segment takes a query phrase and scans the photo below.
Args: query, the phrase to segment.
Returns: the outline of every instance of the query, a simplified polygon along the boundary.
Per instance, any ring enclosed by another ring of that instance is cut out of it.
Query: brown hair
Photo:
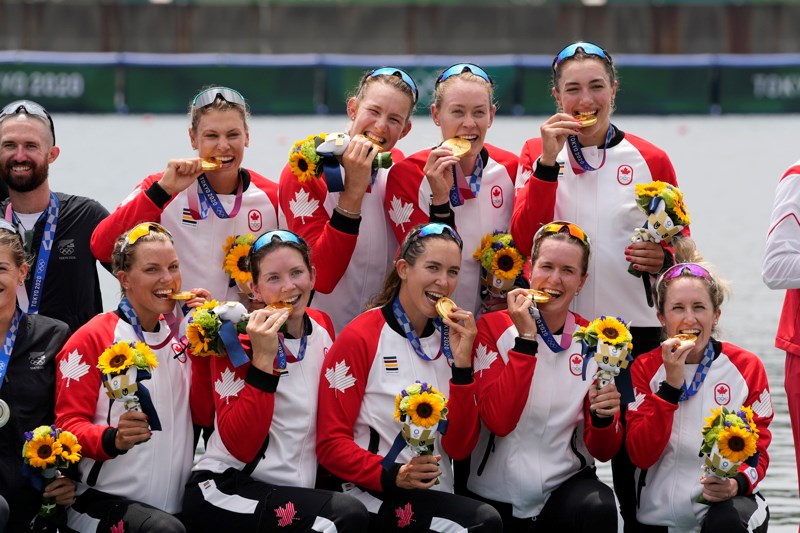
[[[19,233],[13,232],[4,228],[0,228],[0,248],[7,248],[11,252],[13,261],[16,267],[19,268],[25,263],[29,264],[30,258],[25,250],[22,238]]]
[[[574,55],[565,59],[553,67],[552,80],[553,88],[557,91],[559,91],[558,83],[559,83],[561,75],[561,70],[563,65],[571,61],[579,61],[592,60],[601,62],[603,64],[612,86],[618,79],[617,71],[609,56],[608,60],[605,59],[596,55],[587,54],[582,48],[579,48]]]
[[[270,242],[262,246],[257,250],[251,249],[250,253],[248,254],[246,268],[251,272],[254,284],[257,284],[261,270],[261,262],[268,254],[279,248],[284,247],[290,248],[300,253],[309,272],[312,272],[312,264],[310,256],[310,247],[306,244],[300,244],[289,241],[283,241],[278,238],[273,238]]]
[[[535,265],[535,263],[538,258],[542,242],[548,239],[552,239],[556,241],[572,243],[579,246],[583,252],[582,269],[582,275],[587,275],[590,256],[590,247],[579,239],[575,237],[567,232],[549,232],[547,233],[541,233],[534,241],[531,257],[531,265]]]
[[[119,271],[129,271],[131,264],[134,262],[136,249],[143,242],[167,242],[174,243],[172,235],[165,229],[159,225],[154,223],[148,223],[161,230],[153,229],[149,230],[147,234],[141,236],[132,244],[128,244],[128,236],[130,232],[139,227],[140,224],[122,234],[116,239],[111,257],[111,262],[112,272],[115,276]]]
[[[234,110],[238,112],[243,120],[245,131],[249,130],[248,129],[247,119],[251,116],[249,106],[246,102],[244,107],[240,105],[231,103],[225,100],[222,96],[218,95],[215,99],[213,103],[203,107],[195,107],[192,102],[189,104],[188,113],[192,130],[196,132],[200,119],[203,115],[208,114],[211,110],[224,111]],[[211,84],[202,87],[197,94],[201,93],[206,90],[212,88],[217,87],[217,85]]]
[[[380,83],[387,85],[401,92],[408,98],[409,104],[409,110],[405,120],[408,121],[414,112],[416,105],[414,100],[415,96],[411,88],[401,77],[392,75],[385,75],[371,76],[372,71],[368,71],[363,77],[352,96],[360,103],[366,95],[368,88],[375,84]]]

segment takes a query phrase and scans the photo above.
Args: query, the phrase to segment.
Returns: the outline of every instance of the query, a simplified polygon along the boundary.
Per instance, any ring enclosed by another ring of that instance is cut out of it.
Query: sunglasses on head
[[[17,227],[13,224],[7,220],[0,218],[0,230],[5,230],[15,234],[19,235],[19,232]]]
[[[459,234],[449,225],[441,223],[428,223],[412,231],[408,238],[406,239],[405,244],[398,258],[400,259],[405,257],[412,244],[416,242],[421,238],[427,237],[433,235],[441,235],[448,234],[456,243],[463,250],[463,241]]]
[[[308,247],[306,243],[301,237],[290,231],[286,230],[274,230],[263,234],[256,239],[251,248],[251,254],[256,252],[265,246],[277,241],[280,242],[289,242],[297,244],[304,247]]]
[[[590,239],[580,227],[574,223],[563,221],[554,221],[544,225],[539,229],[534,237],[534,242],[545,235],[560,233],[567,233],[578,240],[589,249],[590,245]]]
[[[715,281],[712,275],[707,269],[696,263],[677,263],[665,271],[661,276],[659,280],[659,284],[667,282],[679,277],[683,276],[688,273],[688,275],[704,279],[713,284]]]
[[[37,116],[45,120],[49,123],[50,128],[53,138],[53,142],[55,145],[55,139],[54,124],[50,114],[46,111],[44,107],[37,103],[29,100],[17,100],[6,105],[0,112],[0,120],[8,116],[24,112],[29,115]]]
[[[192,102],[192,107],[197,108],[202,108],[214,103],[218,97],[220,97],[229,103],[241,106],[246,108],[246,103],[244,98],[241,93],[233,89],[225,87],[211,87],[200,92],[195,96]]]
[[[571,44],[567,46],[558,53],[554,59],[552,65],[553,70],[564,61],[575,56],[578,50],[582,50],[585,54],[598,57],[605,60],[610,64],[612,64],[612,57],[604,49],[599,46],[588,42],[580,41]]]
[[[437,86],[442,82],[451,77],[459,75],[464,73],[469,72],[481,78],[494,87],[494,83],[491,77],[480,67],[476,65],[467,63],[460,63],[450,67],[443,71],[437,79],[435,86]]]
[[[363,78],[360,85],[363,86],[364,82],[369,78],[385,75],[398,77],[406,83],[413,93],[413,103],[416,104],[419,96],[419,92],[416,84],[409,74],[401,69],[393,67],[381,67],[383,68],[378,68],[367,73]]]
[[[168,230],[159,224],[154,222],[145,222],[137,225],[128,232],[122,245],[120,248],[121,262],[120,269],[124,270],[126,255],[126,251],[128,247],[132,246],[142,238],[152,233],[159,233],[167,235],[171,241],[172,235]]]

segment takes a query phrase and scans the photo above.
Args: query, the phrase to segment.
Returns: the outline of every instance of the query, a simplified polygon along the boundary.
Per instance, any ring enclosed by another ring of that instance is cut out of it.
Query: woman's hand
[[[566,113],[556,113],[548,119],[540,126],[540,130],[542,141],[542,153],[539,159],[541,163],[550,166],[555,166],[557,156],[563,147],[569,135],[577,135],[580,131],[581,127],[579,122],[573,117]]]
[[[360,212],[363,197],[371,183],[372,169],[372,163],[379,152],[379,148],[371,141],[363,135],[355,135],[351,139],[342,157],[342,165],[345,170],[345,188],[339,198],[339,204],[342,208],[352,212]]]
[[[669,385],[679,390],[684,384],[684,370],[687,358],[695,347],[695,343],[690,341],[682,343],[679,339],[671,337],[662,342],[662,359],[666,373],[666,380]]]
[[[401,466],[396,478],[396,486],[403,489],[427,489],[433,486],[436,480],[442,473],[437,463],[441,460],[441,455],[423,455],[410,458],[409,462]]]
[[[732,498],[737,495],[739,487],[737,481],[733,478],[719,478],[715,476],[703,476],[700,481],[703,487],[702,496],[708,501],[713,503],[725,501]]]
[[[120,415],[117,426],[117,430],[114,443],[116,448],[121,451],[129,450],[138,443],[146,441],[151,438],[152,434],[149,426],[147,415],[145,413],[137,411],[126,411]]]
[[[620,401],[621,395],[618,391],[614,383],[611,382],[599,390],[592,386],[588,393],[590,405],[590,409],[598,416],[602,418],[612,417],[620,411]]]
[[[57,471],[57,478],[44,487],[43,496],[47,498],[53,497],[58,505],[67,506],[71,505],[75,502],[76,494],[76,484],[74,480],[63,476],[60,471]]]
[[[449,338],[450,344],[454,357],[454,365],[459,368],[468,368],[472,366],[472,350],[474,341],[477,335],[477,328],[473,313],[455,306],[448,317],[443,319],[444,323],[449,327]]]
[[[431,201],[433,205],[442,205],[449,202],[449,193],[454,183],[453,170],[460,160],[460,158],[454,156],[451,148],[440,146],[433,149],[430,153],[423,170],[426,178],[431,188],[432,197]]]
[[[529,293],[527,289],[516,288],[509,292],[507,296],[508,305],[507,311],[520,337],[524,334],[528,338],[535,339],[537,332],[536,324],[530,313],[530,308],[535,304],[529,297]]]
[[[162,189],[171,196],[174,196],[187,188],[203,173],[201,159],[199,158],[191,158],[187,159],[176,159],[168,161],[166,170],[158,182]]]
[[[625,257],[628,262],[632,264],[634,269],[638,271],[656,274],[662,269],[664,262],[664,250],[660,244],[650,241],[641,241],[630,244],[625,250]]]
[[[194,294],[195,297],[185,301],[185,305],[189,308],[198,308],[211,299],[211,293],[207,290],[203,288],[194,288],[189,291]]]
[[[251,341],[253,356],[252,364],[263,372],[272,373],[278,349],[278,334],[281,327],[289,317],[289,309],[283,308],[277,309],[268,309],[264,308],[255,311],[251,314],[246,327],[246,331]]]

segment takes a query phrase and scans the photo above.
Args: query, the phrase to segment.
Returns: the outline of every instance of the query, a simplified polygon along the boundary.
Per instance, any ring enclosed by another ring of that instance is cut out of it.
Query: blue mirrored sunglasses
[[[374,70],[366,74],[362,80],[361,86],[367,78],[375,77],[383,75],[400,77],[409,87],[411,89],[414,96],[413,103],[416,104],[419,96],[419,92],[416,84],[409,74],[401,69],[393,67],[383,67]]]
[[[241,93],[233,89],[225,87],[211,87],[200,92],[195,96],[192,102],[192,106],[196,108],[202,108],[212,104],[219,96],[229,103],[246,107],[246,103],[244,98]]]
[[[0,121],[7,116],[18,114],[23,111],[27,114],[37,116],[49,122],[49,124],[53,138],[53,142],[55,145],[55,139],[54,124],[50,114],[46,111],[44,107],[37,103],[29,100],[17,100],[6,105],[0,112]]]
[[[483,79],[494,87],[494,83],[491,77],[480,67],[476,65],[467,63],[460,63],[452,66],[443,71],[438,78],[435,84],[436,87],[442,82],[453,76],[457,76],[466,72],[469,72]]]
[[[612,57],[604,49],[599,46],[588,42],[580,41],[571,44],[567,46],[557,54],[553,61],[552,66],[553,69],[565,60],[571,58],[577,53],[580,48],[585,54],[599,57],[605,60],[610,64],[612,64]]]
[[[253,244],[251,250],[251,254],[276,241],[285,242],[291,242],[307,248],[306,242],[301,237],[290,231],[286,230],[274,230],[261,235]]]
[[[463,241],[459,234],[449,225],[442,223],[428,223],[412,231],[409,237],[406,239],[405,244],[398,258],[405,258],[406,255],[412,244],[421,238],[433,235],[441,235],[446,234],[450,235],[459,247],[459,248],[463,249]]]

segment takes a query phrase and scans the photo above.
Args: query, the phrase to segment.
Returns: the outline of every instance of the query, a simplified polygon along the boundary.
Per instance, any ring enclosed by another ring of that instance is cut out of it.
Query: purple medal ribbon
[[[230,213],[227,212],[209,182],[207,177],[203,174],[197,180],[197,196],[188,193],[188,199],[190,214],[194,220],[200,220],[208,218],[209,207],[213,210],[217,217],[221,219],[234,218],[238,213],[242,203],[243,181],[240,175],[239,178],[234,205]]]
[[[572,335],[576,326],[574,315],[568,311],[566,321],[563,327],[560,343],[556,341],[545,322],[540,315],[534,316],[534,318],[539,335],[544,341],[552,352],[559,353],[569,348],[572,343]]]
[[[584,171],[589,172],[598,170],[603,166],[606,160],[607,151],[607,147],[613,135],[614,127],[609,125],[605,141],[602,149],[603,151],[602,159],[598,167],[594,167],[589,164],[584,157],[582,152],[580,143],[576,135],[569,135],[567,139],[567,144],[569,148],[569,153],[571,157],[580,167]]]

